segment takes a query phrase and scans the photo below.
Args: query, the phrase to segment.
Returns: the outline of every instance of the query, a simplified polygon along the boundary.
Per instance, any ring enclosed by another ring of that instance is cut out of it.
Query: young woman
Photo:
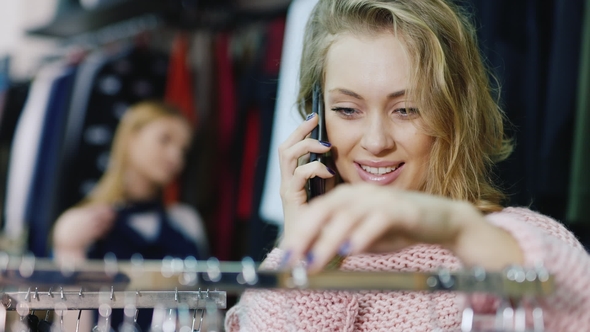
[[[201,220],[196,211],[187,205],[177,204],[166,207],[161,196],[163,188],[178,176],[184,166],[185,154],[190,142],[192,131],[189,124],[179,112],[165,104],[151,101],[140,103],[130,108],[123,117],[115,134],[108,168],[91,193],[78,205],[64,212],[57,220],[53,232],[53,252],[57,261],[72,260],[80,261],[88,258],[101,259],[108,253],[113,253],[120,260],[130,259],[136,252],[146,259],[161,259],[167,256],[183,258],[190,256],[203,259],[208,253],[205,231]],[[150,313],[140,313],[139,318],[145,328],[149,327]],[[112,319],[115,328],[119,319]]]
[[[281,191],[285,221],[284,233],[278,248],[272,251],[262,265],[269,269],[286,267],[304,260],[311,272],[321,270],[335,255],[346,256],[340,269],[374,271],[432,271],[442,267],[454,269],[477,265],[489,270],[499,270],[513,264],[531,267],[542,263],[555,277],[557,292],[540,304],[544,312],[545,327],[551,331],[579,331],[590,325],[590,259],[574,236],[556,221],[525,208],[504,208],[501,203],[504,196],[491,180],[491,167],[511,153],[511,143],[503,133],[503,114],[494,100],[487,74],[478,51],[473,27],[454,5],[444,0],[319,0],[307,25],[300,71],[300,108],[304,114],[310,114],[313,86],[319,82],[323,91],[328,142],[320,142],[307,137],[318,122],[317,116],[310,116],[280,147]],[[244,294],[238,304],[227,313],[226,324],[227,331],[277,331],[284,330],[327,331],[452,331],[460,329],[462,304],[460,295],[450,293],[390,292],[370,292],[252,291]],[[307,203],[306,181],[317,176],[331,181],[337,185],[326,194]],[[300,164],[298,159],[312,153],[331,153],[334,169],[318,162]],[[475,308],[478,313],[493,313],[499,302],[486,296]]]

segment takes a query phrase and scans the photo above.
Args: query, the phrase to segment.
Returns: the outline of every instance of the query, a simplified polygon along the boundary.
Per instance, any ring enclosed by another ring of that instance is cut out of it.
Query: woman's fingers
[[[403,228],[390,216],[379,211],[374,211],[364,216],[363,222],[359,223],[352,233],[350,239],[350,252],[356,254],[366,252],[388,252],[397,251],[414,243],[407,238]]]
[[[314,116],[308,120],[304,121],[279,147],[279,151],[283,150],[288,148],[307,137],[311,132],[318,124],[318,117]]]
[[[308,258],[312,258],[308,263],[308,267],[312,272],[319,270],[329,263],[331,259],[337,255],[344,256],[350,255],[351,243],[349,240],[360,222],[362,221],[362,214],[346,211],[337,213],[328,221],[321,231],[313,246],[309,251]]]
[[[371,251],[395,251],[415,243],[406,233],[406,224],[402,219],[404,207],[395,208],[396,204],[405,205],[409,203],[394,199],[396,194],[392,195],[386,190],[372,186],[354,185],[340,185],[330,193],[313,200],[309,205],[303,208],[285,236],[283,243],[283,248],[290,251],[290,263],[307,258],[310,271],[317,271],[324,267],[336,254],[345,255]],[[384,202],[389,205],[384,209]],[[400,215],[392,212],[399,211]]]
[[[312,119],[305,122],[297,128],[285,142],[283,142],[279,148],[279,161],[282,178],[282,183],[288,183],[298,165],[298,160],[311,152],[316,153],[327,153],[330,149],[330,144],[325,142],[320,142],[314,139],[306,138],[317,124],[317,119]]]
[[[318,141],[314,139],[308,138],[298,142],[287,149],[283,150],[279,156],[282,178],[285,183],[289,182],[295,171],[298,166],[298,161],[301,157],[310,158],[306,155],[310,153],[315,153],[322,154],[328,152],[331,147],[328,143]]]
[[[341,211],[346,211],[348,210],[339,208],[340,204],[346,205],[349,203],[347,197],[342,197],[340,188],[337,188],[328,194],[318,197],[313,200],[306,206],[299,207],[300,211],[289,227],[285,232],[281,247],[289,251],[292,262],[304,259],[310,248],[314,243],[327,223],[334,220],[333,216]],[[348,187],[345,184],[338,187]],[[344,199],[339,201],[341,197]]]
[[[305,187],[308,180],[315,177],[319,177],[325,179],[333,177],[335,173],[325,165],[318,161],[315,161],[310,163],[302,165],[296,168],[294,172],[293,176],[288,184],[287,190],[290,192],[295,192],[300,190]]]

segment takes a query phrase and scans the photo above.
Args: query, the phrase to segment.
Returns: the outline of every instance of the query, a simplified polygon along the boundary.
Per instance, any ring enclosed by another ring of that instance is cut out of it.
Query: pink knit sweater
[[[456,293],[390,292],[363,291],[355,292],[340,291],[257,290],[244,292],[239,303],[228,311],[225,323],[226,331],[434,331],[458,331],[460,326],[464,297]],[[590,331],[590,258],[575,237],[560,224],[549,218],[524,208],[507,208],[502,211],[488,215],[487,220],[493,224],[506,230],[516,238],[524,252],[527,267],[540,262],[554,275],[557,289],[555,294],[541,302],[544,313],[546,331],[558,332],[565,331]],[[441,267],[460,268],[461,262],[450,252],[435,245],[416,245],[399,252],[388,254],[366,254],[347,257],[340,268],[346,270],[389,271],[431,271]],[[483,302],[473,306],[477,312],[493,312],[499,301],[491,296],[483,296]],[[280,249],[274,249],[263,263],[264,268],[277,269],[283,253]]]

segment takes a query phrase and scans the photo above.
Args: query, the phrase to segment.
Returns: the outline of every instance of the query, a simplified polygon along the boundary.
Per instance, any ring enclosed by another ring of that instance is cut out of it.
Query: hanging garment
[[[57,211],[64,211],[81,200],[81,195],[75,181],[71,178],[73,170],[79,168],[78,159],[78,152],[80,148],[83,135],[83,128],[90,97],[93,90],[93,86],[99,71],[110,61],[116,58],[120,58],[127,54],[129,50],[124,50],[120,54],[112,55],[108,53],[100,51],[95,52],[90,55],[81,63],[77,72],[74,84],[70,106],[67,117],[61,156],[61,168],[59,178],[61,185],[56,208]]]
[[[543,132],[540,138],[538,170],[537,196],[543,200],[539,202],[540,208],[547,213],[563,220],[565,215],[571,167],[574,124],[576,112],[577,93],[579,91],[587,95],[590,91],[582,91],[577,89],[580,71],[580,52],[582,43],[588,43],[581,38],[584,0],[556,0],[553,12],[554,18],[552,43],[547,76],[546,99],[542,99],[543,111]],[[544,209],[541,205],[548,206]]]
[[[496,173],[502,181],[510,200],[507,204],[530,206],[559,220],[564,220],[573,129],[580,35],[581,27],[582,4],[581,0],[534,0],[518,1],[500,0],[494,1],[470,0],[475,13],[476,24],[482,50],[499,81],[503,108],[512,126],[508,126],[508,132],[517,145],[509,159],[499,164]]]
[[[4,112],[4,108],[10,84],[9,81],[9,57],[0,58],[0,126],[3,119]]]
[[[59,156],[62,143],[66,117],[76,72],[76,67],[68,67],[65,72],[54,81],[49,98],[41,132],[41,137],[30,188],[26,205],[25,222],[29,226],[28,243],[29,250],[38,257],[48,257],[48,237],[56,212],[52,210],[55,206],[56,190],[60,185],[57,180],[60,164]]]
[[[19,119],[12,144],[10,161],[8,171],[6,200],[5,205],[5,220],[4,231],[7,238],[16,239],[22,236],[25,229],[25,214],[27,201],[31,188],[32,179],[39,148],[42,129],[53,84],[57,78],[64,74],[65,68],[61,63],[45,66],[38,74],[33,84],[25,106]]]
[[[272,139],[270,144],[267,170],[259,213],[262,219],[273,224],[282,225],[283,221],[282,203],[280,196],[280,186],[281,178],[277,151],[280,144],[295,130],[302,120],[297,109],[297,98],[299,86],[298,79],[305,26],[313,8],[319,0],[294,0],[288,10],[283,48],[281,59],[279,82],[275,114],[272,130]]]
[[[57,210],[61,212],[79,202],[92,189],[107,167],[113,136],[121,118],[130,105],[146,99],[163,99],[169,57],[161,52],[140,47],[125,49],[112,55],[98,54],[82,64],[76,79],[71,107],[69,112],[64,144],[63,163],[59,193],[60,200]]]
[[[581,39],[582,43],[582,50],[580,58],[580,62],[576,119],[573,152],[571,178],[570,176],[569,202],[567,214],[567,220],[572,223],[577,224],[586,224],[586,231],[583,241],[588,249],[590,242],[590,235],[587,230],[590,223],[590,174],[587,169],[590,164],[590,131],[587,129],[590,128],[590,14],[590,0],[586,0],[583,34]]]
[[[276,225],[268,223],[261,218],[259,212],[269,157],[277,152],[270,149],[272,134],[272,128],[275,115],[281,55],[283,47],[286,21],[285,17],[279,17],[267,23],[264,32],[264,51],[256,66],[256,72],[242,80],[240,91],[240,103],[244,106],[250,105],[247,115],[244,144],[240,186],[237,211],[238,217],[248,221],[247,226],[249,232],[247,252],[249,256],[256,260],[262,260],[274,246],[277,237],[278,229]]]
[[[215,51],[218,80],[218,93],[219,121],[217,133],[217,167],[214,174],[217,191],[216,196],[218,197],[213,218],[215,222],[215,237],[213,255],[222,260],[230,260],[234,238],[235,208],[235,189],[236,181],[232,172],[231,157],[231,148],[235,131],[236,121],[236,107],[233,68],[229,54],[230,35],[222,32],[216,40]]]
[[[11,83],[6,93],[6,97],[3,109],[3,118],[0,124],[0,201],[2,204],[2,210],[4,210],[4,205],[6,198],[8,175],[8,171],[10,156],[10,148],[12,144],[17,122],[21,115],[28,96],[29,89],[31,85],[31,81],[16,83]],[[5,217],[4,213],[0,223],[0,229],[4,229]],[[20,247],[20,244],[14,243],[15,247]],[[24,237],[17,240],[25,241]]]
[[[165,93],[165,101],[177,107],[187,119],[193,128],[197,126],[197,114],[195,109],[194,96],[194,91],[190,69],[188,65],[188,57],[189,47],[188,36],[184,33],[178,33],[174,41],[168,69],[167,82]],[[164,197],[166,204],[171,204],[179,201],[181,188],[178,179],[177,179],[167,186],[164,193]]]
[[[192,74],[188,63],[189,45],[189,41],[188,36],[184,33],[178,33],[173,43],[168,70],[167,81],[165,93],[165,101],[179,108],[180,110],[193,126],[196,126],[198,121],[194,98],[194,89],[192,81]]]

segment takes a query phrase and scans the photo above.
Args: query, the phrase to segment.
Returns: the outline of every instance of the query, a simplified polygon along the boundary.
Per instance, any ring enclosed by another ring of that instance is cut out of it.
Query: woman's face
[[[187,124],[179,118],[170,116],[160,118],[147,124],[143,127],[132,137],[129,148],[129,157],[130,167],[140,175],[156,185],[163,186],[172,181],[183,170],[185,154],[189,144],[190,138],[190,130]]]
[[[392,33],[385,32],[372,36],[364,36],[344,35],[337,39],[328,51],[325,73],[325,120],[328,137],[332,145],[336,168],[344,181],[351,183],[364,181],[382,185],[388,185],[407,190],[420,190],[424,184],[428,161],[433,139],[419,130],[422,123],[415,104],[407,98],[405,92],[411,89],[409,77],[411,67],[402,43]]]

